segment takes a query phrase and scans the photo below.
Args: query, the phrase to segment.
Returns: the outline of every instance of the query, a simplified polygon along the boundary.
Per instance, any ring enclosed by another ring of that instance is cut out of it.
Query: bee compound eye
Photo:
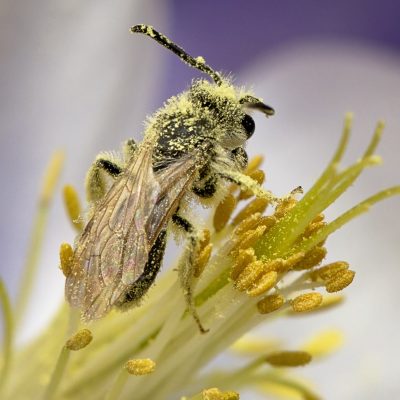
[[[246,113],[241,122],[246,132],[247,138],[250,138],[253,134],[255,130],[255,123],[253,119],[250,115],[247,114]]]

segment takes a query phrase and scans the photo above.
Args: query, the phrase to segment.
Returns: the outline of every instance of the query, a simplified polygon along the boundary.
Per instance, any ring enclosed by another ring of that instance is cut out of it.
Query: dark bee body
[[[170,222],[185,232],[189,240],[186,259],[180,267],[180,276],[189,308],[203,331],[192,302],[193,258],[199,242],[199,234],[196,228],[183,214],[187,203],[196,198],[207,204],[224,196],[228,182],[234,182],[246,188],[254,188],[256,194],[271,197],[268,193],[259,188],[255,182],[241,174],[247,163],[247,155],[244,148],[246,141],[253,134],[255,127],[254,121],[248,113],[248,109],[257,109],[271,116],[274,111],[257,98],[232,85],[229,79],[224,78],[207,66],[202,58],[194,59],[164,36],[145,25],[139,25],[132,28],[132,32],[144,33],[179,55],[185,62],[209,74],[215,82],[196,80],[188,90],[170,99],[147,122],[143,142],[137,145],[130,139],[124,146],[124,163],[106,154],[99,156],[89,171],[87,177],[87,195],[92,207],[89,222],[76,243],[73,272],[66,280],[66,296],[71,305],[82,309],[84,318],[88,320],[101,317],[113,307],[125,307],[140,300],[152,284],[161,266],[166,243],[167,229]],[[108,184],[103,172],[112,177],[112,182]]]

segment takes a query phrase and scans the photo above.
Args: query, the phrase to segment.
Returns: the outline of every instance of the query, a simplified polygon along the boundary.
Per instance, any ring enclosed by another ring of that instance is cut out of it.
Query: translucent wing
[[[72,273],[67,277],[65,290],[67,299],[72,306],[82,308],[84,319],[89,320],[99,318],[104,315],[116,304],[129,288],[142,274],[150,251],[161,230],[165,228],[167,222],[178,206],[180,200],[192,183],[198,169],[198,155],[194,153],[174,161],[158,173],[153,173],[151,143],[142,143],[134,160],[117,180],[95,210],[76,245]]]

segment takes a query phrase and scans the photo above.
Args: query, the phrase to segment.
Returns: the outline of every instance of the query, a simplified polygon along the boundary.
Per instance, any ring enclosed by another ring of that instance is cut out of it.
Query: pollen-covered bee
[[[192,302],[191,283],[193,279],[193,260],[201,236],[192,222],[182,213],[187,203],[194,199],[209,202],[217,198],[221,200],[226,192],[228,184],[233,182],[243,188],[250,188],[258,196],[271,197],[270,193],[260,188],[257,183],[241,173],[248,163],[244,145],[254,132],[256,123],[248,113],[252,109],[261,111],[267,116],[274,115],[274,110],[249,93],[232,85],[231,81],[209,67],[202,57],[193,58],[168,38],[147,25],[136,25],[130,31],[145,34],[173,52],[186,63],[210,76],[213,82],[203,79],[194,80],[189,89],[171,98],[147,121],[143,140],[139,145],[129,139],[124,146],[124,163],[118,162],[114,157],[100,154],[88,172],[86,181],[87,195],[91,208],[89,219],[82,233],[76,240],[71,273],[66,280],[66,298],[73,307],[79,307],[85,320],[101,318],[114,307],[121,308],[138,303],[154,281],[162,262],[166,241],[168,225],[172,224],[184,232],[188,240],[187,257],[180,267],[180,277],[189,309],[204,332]],[[112,182],[108,184],[107,176],[111,177]]]

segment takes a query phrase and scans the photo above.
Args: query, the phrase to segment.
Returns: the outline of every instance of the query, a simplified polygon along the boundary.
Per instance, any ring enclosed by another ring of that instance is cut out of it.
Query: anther
[[[285,300],[283,296],[279,294],[274,294],[265,297],[257,303],[257,308],[260,314],[267,314],[275,311],[282,307],[282,306],[285,302]]]
[[[202,391],[202,400],[239,400],[240,397],[238,393],[233,391],[221,391],[217,388],[209,388],[211,389],[206,389]]]
[[[229,220],[236,206],[236,199],[230,192],[216,208],[214,215],[213,225],[217,233],[225,227]]]
[[[292,367],[303,366],[307,364],[312,360],[312,356],[308,352],[302,351],[282,351],[280,352],[272,353],[266,357],[266,361],[270,364],[276,367]]]
[[[326,286],[326,291],[329,293],[337,292],[342,290],[352,283],[353,280],[355,275],[355,272],[351,270],[344,270],[338,272],[329,279],[326,283],[325,288]]]
[[[247,290],[247,294],[252,297],[256,297],[261,295],[262,294],[267,292],[275,286],[277,281],[278,275],[276,271],[270,271],[265,274],[255,283],[253,288]]]
[[[79,198],[77,193],[74,187],[70,185],[65,185],[63,191],[64,203],[70,220],[77,231],[82,231],[83,227],[82,221],[80,220],[81,208]]]
[[[65,347],[69,350],[76,351],[80,350],[84,348],[91,343],[91,342],[93,338],[91,331],[87,329],[81,329],[66,342]]]
[[[125,367],[127,371],[129,374],[138,376],[150,374],[151,373],[155,370],[156,364],[153,360],[152,360],[148,358],[144,359],[132,359],[126,362]]]
[[[306,293],[298,296],[294,299],[292,300],[291,304],[293,311],[298,312],[305,312],[313,310],[317,308],[321,305],[323,298],[321,294],[317,292],[309,292],[311,293]]]
[[[72,269],[73,261],[73,257],[74,253],[72,247],[67,243],[62,243],[60,246],[59,254],[60,260],[60,268],[62,271],[65,277],[66,277],[70,276]]]
[[[233,225],[237,225],[244,220],[253,214],[258,213],[263,213],[267,207],[269,203],[269,200],[264,198],[257,198],[252,201],[237,214],[233,221]]]

